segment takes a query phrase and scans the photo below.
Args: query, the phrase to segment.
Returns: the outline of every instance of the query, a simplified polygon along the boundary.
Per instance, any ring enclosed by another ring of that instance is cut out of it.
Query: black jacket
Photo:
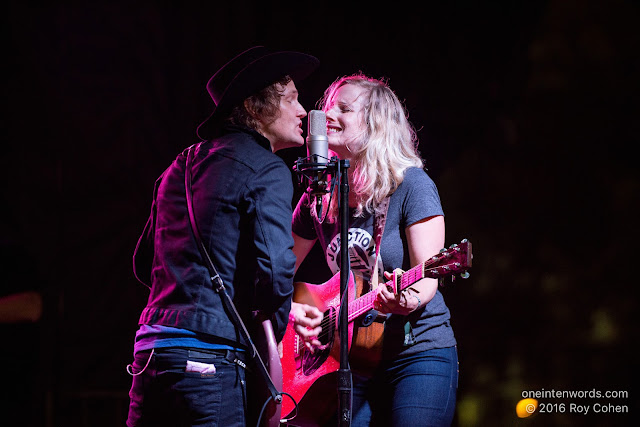
[[[271,317],[277,341],[283,337],[290,310],[295,259],[292,251],[293,243],[291,228],[293,186],[290,171],[281,158],[272,153],[267,139],[250,129],[234,127],[217,139],[201,143],[196,153],[192,168],[193,204],[197,223],[206,247],[230,295],[249,329],[252,323],[252,312],[258,310]],[[245,344],[222,304],[221,296],[214,291],[207,268],[203,262],[191,230],[186,202],[184,181],[186,149],[156,181],[151,214],[134,254],[134,273],[139,280],[151,288],[148,303],[139,320],[139,324],[157,324],[186,329]]]

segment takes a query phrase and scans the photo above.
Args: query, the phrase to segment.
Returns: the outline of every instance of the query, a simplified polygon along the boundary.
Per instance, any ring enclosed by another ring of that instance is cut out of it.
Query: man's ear
[[[244,100],[243,104],[245,109],[252,118],[254,121],[255,130],[258,132],[262,134],[261,130],[263,125],[263,122],[255,110],[251,106],[248,100]]]
[[[249,114],[250,116],[256,120],[258,120],[257,114],[253,108],[251,108],[250,104],[246,98],[243,103],[245,109]]]

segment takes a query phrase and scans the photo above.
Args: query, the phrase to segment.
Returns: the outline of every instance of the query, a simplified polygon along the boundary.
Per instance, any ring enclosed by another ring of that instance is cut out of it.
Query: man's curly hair
[[[291,80],[291,76],[285,76],[245,100],[247,105],[245,107],[245,102],[233,108],[227,120],[232,124],[245,126],[258,131],[258,120],[269,123],[277,119],[280,113],[280,98],[284,92],[283,86],[286,86]]]

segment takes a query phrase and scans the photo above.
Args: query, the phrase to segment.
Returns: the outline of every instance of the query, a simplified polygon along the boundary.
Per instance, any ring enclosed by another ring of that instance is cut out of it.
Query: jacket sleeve
[[[292,250],[293,244],[291,229],[293,187],[290,173],[283,161],[279,161],[268,165],[257,174],[251,185],[251,191],[255,205],[254,241],[257,252],[257,264],[255,298],[258,310],[271,318],[276,339],[280,341],[284,335],[288,319],[293,291],[293,279],[295,264],[295,257]]]

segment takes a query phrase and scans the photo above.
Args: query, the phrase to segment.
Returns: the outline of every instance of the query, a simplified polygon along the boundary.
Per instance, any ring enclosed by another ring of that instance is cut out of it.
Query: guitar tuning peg
[[[465,271],[459,275],[463,279],[467,279],[471,276],[470,275],[467,271]]]
[[[447,251],[447,249],[445,248],[441,248],[443,249],[440,249],[439,253],[443,253]]]
[[[452,249],[458,246],[457,244],[453,244],[448,248]]]

